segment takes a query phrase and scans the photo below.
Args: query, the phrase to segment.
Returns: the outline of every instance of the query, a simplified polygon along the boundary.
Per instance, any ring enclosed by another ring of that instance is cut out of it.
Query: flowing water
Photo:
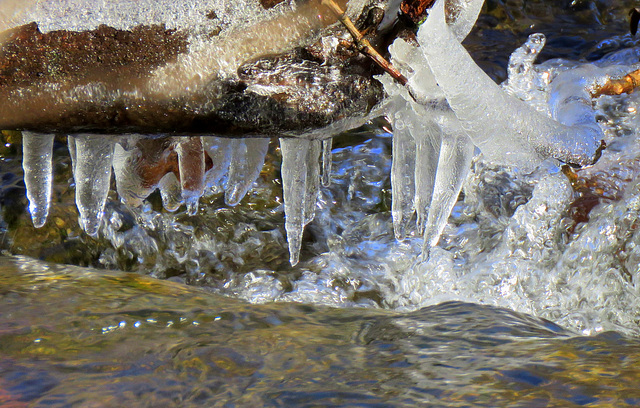
[[[238,207],[226,207],[222,192],[213,188],[194,217],[183,208],[174,213],[163,211],[160,194],[154,192],[139,210],[119,204],[113,188],[97,238],[91,238],[78,229],[71,161],[64,138],[54,141],[54,196],[48,223],[41,230],[31,226],[22,179],[19,135],[6,132],[0,157],[3,256],[0,265],[0,406],[107,407],[133,406],[318,407],[512,406],[517,407],[640,406],[640,299],[636,283],[640,280],[638,142],[640,96],[600,97],[595,106],[608,146],[597,165],[572,173],[548,163],[531,174],[477,158],[441,240],[426,262],[418,262],[423,243],[414,229],[402,243],[395,240],[390,212],[391,137],[383,119],[334,139],[331,185],[322,188],[314,220],[304,234],[300,265],[291,268],[285,239],[279,150],[271,143],[266,165],[250,193]],[[497,80],[504,79],[508,55],[533,32],[544,32],[549,40],[541,59],[600,60],[605,55],[631,65],[639,54],[637,41],[626,33],[626,5],[603,1],[562,5],[544,1],[516,3],[489,0],[475,30],[465,43],[481,66]]]
[[[196,288],[137,275],[47,264],[24,258],[1,258],[0,273],[3,284],[3,312],[0,318],[2,379],[0,383],[0,404],[7,407],[46,406],[110,407],[209,406],[323,407],[508,406],[636,406],[640,401],[637,365],[640,355],[640,341],[611,332],[583,338],[550,322],[506,309],[461,302],[447,302],[409,313],[357,308],[335,308],[291,302],[253,305]]]

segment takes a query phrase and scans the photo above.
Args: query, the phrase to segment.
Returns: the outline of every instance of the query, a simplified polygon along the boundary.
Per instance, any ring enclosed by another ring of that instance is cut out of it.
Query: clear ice
[[[54,135],[48,134],[38,134],[27,132],[23,132],[23,159],[24,179],[27,197],[29,201],[29,210],[33,223],[36,228],[42,227],[45,223],[47,219],[49,211],[51,199],[53,181],[52,160],[52,154],[54,139]]]
[[[255,139],[234,139],[232,144],[231,153],[231,159],[225,192],[225,201],[227,205],[234,206],[238,204],[247,193],[258,176],[264,164],[265,157],[267,153],[269,144],[269,138],[257,138]]]
[[[319,180],[320,174],[319,165],[321,141],[292,138],[288,139],[282,138],[279,143],[282,154],[282,171],[283,196],[285,211],[285,226],[289,248],[291,266],[298,263],[304,227],[314,219],[316,204],[319,188]]]
[[[113,138],[104,135],[81,134],[68,137],[68,142],[72,160],[73,172],[76,190],[76,203],[80,217],[80,225],[86,233],[92,236],[96,236],[104,214],[104,210],[110,186],[114,146]]]

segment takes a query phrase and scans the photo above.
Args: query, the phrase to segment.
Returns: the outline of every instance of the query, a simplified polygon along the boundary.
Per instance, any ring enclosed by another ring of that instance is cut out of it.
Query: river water
[[[113,192],[98,239],[89,238],[77,228],[69,158],[63,138],[56,141],[55,160],[56,184],[50,222],[40,230],[31,227],[21,177],[19,136],[6,132],[1,157],[2,250],[0,277],[0,407],[172,407],[414,407],[418,406],[469,407],[617,407],[640,406],[640,341],[638,281],[640,255],[638,166],[640,151],[637,141],[639,97],[603,97],[597,104],[610,145],[597,166],[579,172],[573,184],[552,164],[530,175],[477,160],[440,243],[426,263],[417,262],[422,242],[414,234],[401,244],[394,240],[390,217],[390,137],[382,120],[334,139],[332,185],[322,190],[315,221],[307,227],[300,264],[290,268],[283,226],[278,149],[273,145],[265,168],[250,195],[238,207],[226,208],[219,193],[206,198],[197,216],[162,212],[158,196],[151,196],[147,206],[135,211],[123,207]],[[488,1],[475,31],[465,43],[481,66],[497,80],[504,79],[507,56],[533,32],[544,31],[549,40],[541,59],[596,60],[616,50],[637,47],[636,40],[627,34],[626,12],[634,2],[506,2]]]
[[[47,264],[25,258],[1,258],[2,289],[0,402],[7,407],[48,406],[109,407],[209,406],[214,407],[320,407],[511,406],[516,407],[633,406],[640,404],[638,382],[639,340],[611,332],[589,337],[579,336],[552,323],[505,309],[460,302],[447,302],[410,313],[354,308],[334,308],[297,303],[253,305],[192,287],[137,275]]]

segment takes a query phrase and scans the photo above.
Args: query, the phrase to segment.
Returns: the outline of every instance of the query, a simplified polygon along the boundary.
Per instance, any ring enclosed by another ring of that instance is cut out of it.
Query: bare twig
[[[329,9],[334,13],[349,32],[353,38],[356,45],[359,51],[365,54],[370,58],[378,65],[388,73],[402,85],[406,85],[408,81],[393,65],[378,53],[370,43],[355,26],[348,16],[345,13],[333,0],[321,0],[321,4]]]
[[[604,95],[619,95],[623,93],[632,93],[636,88],[640,86],[640,69],[628,74],[620,79],[613,79],[603,85],[596,88],[591,92],[591,96],[595,98]]]

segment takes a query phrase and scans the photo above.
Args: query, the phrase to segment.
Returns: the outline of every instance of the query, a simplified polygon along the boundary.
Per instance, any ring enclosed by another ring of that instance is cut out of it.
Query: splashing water
[[[270,300],[314,302],[338,305],[381,305],[402,310],[411,310],[449,300],[460,300],[492,304],[540,316],[587,334],[610,329],[638,334],[638,271],[637,260],[638,184],[637,95],[598,98],[593,107],[584,100],[585,84],[637,68],[635,54],[626,50],[594,64],[586,64],[554,60],[535,66],[529,55],[545,41],[541,35],[536,35],[512,56],[510,78],[503,88],[511,95],[526,96],[528,104],[543,113],[553,112],[558,121],[597,130],[609,145],[599,162],[578,172],[600,197],[594,210],[585,209],[585,193],[573,186],[554,161],[546,161],[534,172],[530,166],[504,166],[501,154],[512,150],[509,144],[476,159],[464,186],[464,199],[456,204],[451,218],[444,226],[439,247],[433,248],[427,261],[419,262],[421,227],[409,228],[413,210],[421,210],[412,200],[412,158],[403,159],[402,154],[416,149],[414,141],[401,138],[409,115],[396,116],[391,181],[406,198],[394,196],[394,204],[405,200],[407,212],[398,217],[393,210],[396,235],[408,237],[400,242],[393,239],[391,221],[386,214],[370,214],[357,219],[338,237],[328,237],[330,251],[309,261],[291,290],[287,290],[267,272],[250,275],[234,289],[233,293],[254,301],[265,301],[264,293],[276,294]],[[588,223],[575,217],[579,211],[588,211]],[[401,171],[405,165],[410,173]]]

